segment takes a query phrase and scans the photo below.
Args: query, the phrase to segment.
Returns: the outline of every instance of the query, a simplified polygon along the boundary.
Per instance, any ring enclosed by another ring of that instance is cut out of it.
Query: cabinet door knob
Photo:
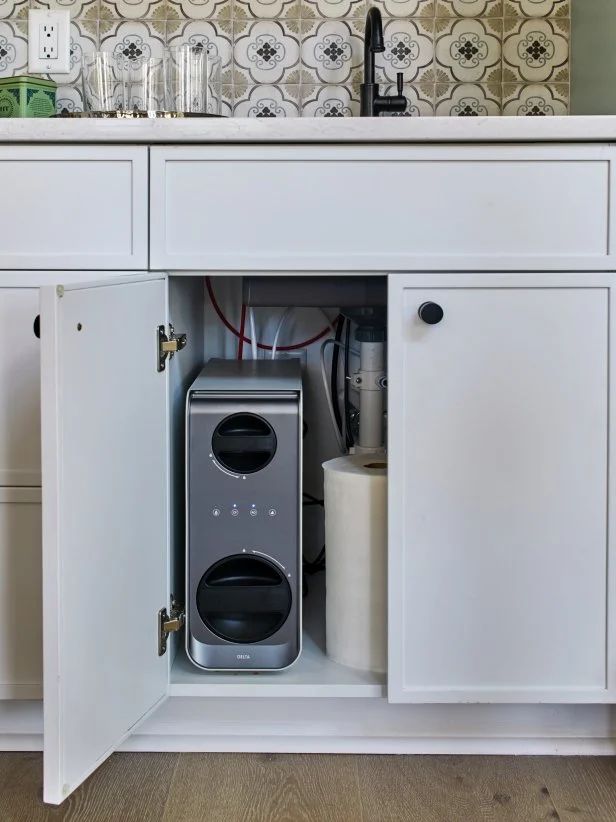
[[[418,310],[418,314],[421,320],[427,324],[432,325],[439,323],[443,318],[444,312],[441,306],[433,302],[428,301],[421,304]]]
[[[33,331],[35,336],[40,339],[40,315],[37,315],[34,320],[33,325]]]

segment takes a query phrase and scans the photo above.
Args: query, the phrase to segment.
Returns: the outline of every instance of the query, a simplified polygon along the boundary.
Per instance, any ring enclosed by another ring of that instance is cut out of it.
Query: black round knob
[[[40,315],[37,315],[34,320],[33,325],[33,332],[36,337],[40,339]]]
[[[428,301],[421,304],[418,310],[418,314],[421,320],[427,324],[431,325],[438,324],[443,318],[444,312],[441,306],[433,302]]]

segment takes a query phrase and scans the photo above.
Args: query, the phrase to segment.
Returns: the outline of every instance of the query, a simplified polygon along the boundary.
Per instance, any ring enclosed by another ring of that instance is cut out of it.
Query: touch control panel
[[[215,506],[211,511],[211,515],[216,518],[222,516],[223,514],[227,514],[233,517],[237,517],[243,514],[254,518],[261,514],[265,514],[270,517],[275,517],[279,511],[273,507],[266,507],[266,509],[259,509],[256,503],[253,503],[248,509],[243,511],[238,507],[234,505],[230,509],[226,510],[219,506]]]

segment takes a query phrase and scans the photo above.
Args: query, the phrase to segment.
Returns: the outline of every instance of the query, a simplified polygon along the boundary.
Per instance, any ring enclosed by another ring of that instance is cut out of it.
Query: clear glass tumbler
[[[165,51],[165,72],[166,110],[178,112],[198,114],[220,114],[220,90],[216,91],[220,86],[220,57],[208,55],[207,50],[200,45],[185,45]]]
[[[222,107],[222,87],[221,58],[218,56],[208,56],[208,74],[207,107],[207,114],[220,116]]]
[[[96,51],[84,53],[82,57],[82,76],[84,103],[85,111],[102,112],[109,112],[121,110],[125,107],[122,63],[121,59],[109,52]]]
[[[164,60],[161,56],[153,58],[141,58],[123,61],[123,72],[125,80],[125,106],[128,111],[152,113],[165,111]]]

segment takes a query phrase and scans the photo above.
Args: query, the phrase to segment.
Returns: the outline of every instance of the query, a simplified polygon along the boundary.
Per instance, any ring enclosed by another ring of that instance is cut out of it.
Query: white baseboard
[[[0,752],[15,752],[19,751],[30,752],[43,750],[43,734],[0,734]]]
[[[616,755],[616,707],[604,705],[390,705],[383,699],[276,699],[170,698],[120,747],[122,751],[326,753],[536,755]],[[0,701],[0,751],[37,751],[42,749],[42,703],[38,701]]]
[[[220,736],[202,736],[144,735],[136,734],[129,738],[121,747],[120,751],[195,752],[289,753],[428,755],[483,755],[610,756],[616,754],[616,739],[572,739],[526,738],[495,739],[490,737],[470,739],[449,738],[433,739],[348,738],[328,739],[308,739],[304,737],[235,737],[231,739]]]

